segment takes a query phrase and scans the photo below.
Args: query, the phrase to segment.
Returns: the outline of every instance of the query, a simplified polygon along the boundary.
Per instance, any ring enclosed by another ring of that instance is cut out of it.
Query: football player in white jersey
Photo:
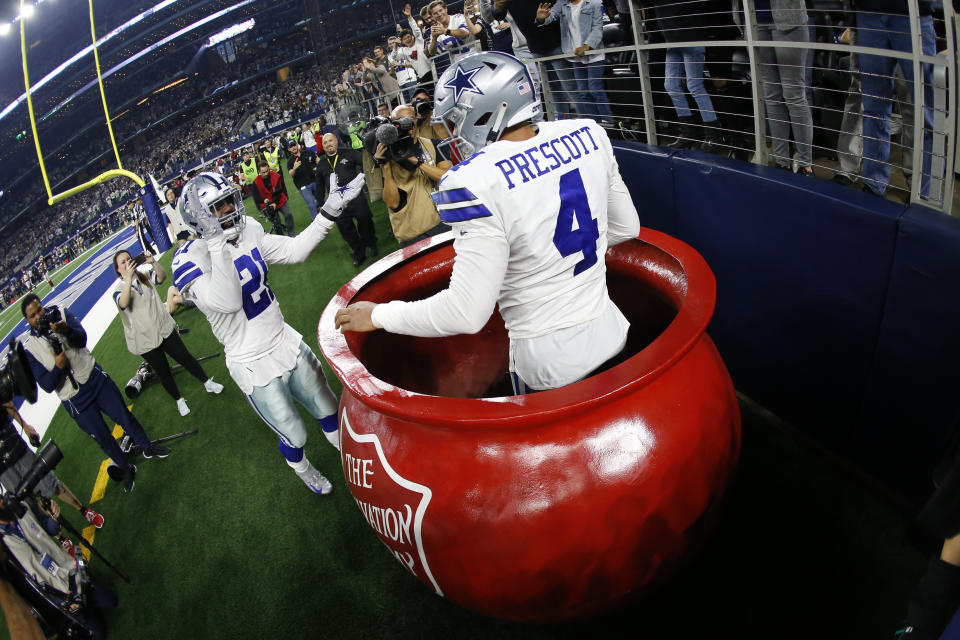
[[[396,333],[420,336],[441,336],[480,331],[498,304],[510,337],[510,375],[517,393],[561,387],[586,377],[625,347],[629,323],[608,296],[604,257],[607,247],[636,237],[640,229],[638,214],[620,174],[607,133],[591,119],[533,122],[541,111],[533,83],[522,61],[496,51],[466,56],[445,71],[436,85],[434,118],[445,125],[451,137],[445,142],[462,161],[445,175],[433,196],[442,220],[453,227],[456,257],[449,288],[423,301],[359,302],[337,312],[334,323],[342,330],[369,331],[379,328]]]
[[[309,463],[304,453],[307,431],[291,399],[296,398],[319,422],[328,440],[339,449],[337,402],[324,377],[320,363],[298,332],[286,323],[275,296],[268,283],[268,263],[289,264],[303,262],[330,230],[346,203],[359,194],[363,185],[363,173],[342,188],[332,176],[330,195],[313,222],[294,238],[267,234],[257,220],[246,216],[241,192],[234,183],[215,173],[204,172],[191,179],[184,187],[178,205],[184,221],[200,238],[186,243],[175,254],[172,265],[174,283],[184,299],[191,301],[206,315],[215,336],[224,346],[227,369],[256,412],[278,435],[280,449],[287,462],[310,489],[319,494],[330,493],[333,485]]]

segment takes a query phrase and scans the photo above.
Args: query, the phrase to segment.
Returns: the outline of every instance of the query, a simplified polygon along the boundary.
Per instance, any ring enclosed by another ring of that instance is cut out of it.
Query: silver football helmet
[[[184,186],[178,202],[177,207],[185,223],[201,238],[209,238],[222,232],[228,241],[236,239],[244,228],[246,217],[245,208],[241,191],[233,182],[215,172],[202,172],[190,179]],[[232,211],[225,211],[222,216],[217,213],[218,207],[225,208],[232,204]]]
[[[434,97],[434,122],[443,124],[450,136],[440,144],[450,147],[451,155],[457,162],[471,156],[485,146],[498,140],[506,128],[536,118],[541,112],[541,107],[532,78],[523,63],[515,57],[504,53],[489,51],[465,56],[449,67],[438,79]]]

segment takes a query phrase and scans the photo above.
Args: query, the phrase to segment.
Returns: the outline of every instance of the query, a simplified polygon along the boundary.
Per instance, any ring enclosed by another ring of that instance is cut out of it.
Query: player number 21
[[[267,267],[258,249],[254,248],[251,255],[241,255],[233,261],[242,280],[246,271],[251,277],[242,284],[241,288],[243,309],[247,319],[253,319],[268,307],[275,297],[267,282]]]
[[[574,276],[591,267],[597,262],[597,242],[599,235],[597,219],[592,218],[585,187],[578,168],[562,175],[559,182],[560,204],[553,240],[562,257],[566,257],[581,252],[584,257],[574,267]]]

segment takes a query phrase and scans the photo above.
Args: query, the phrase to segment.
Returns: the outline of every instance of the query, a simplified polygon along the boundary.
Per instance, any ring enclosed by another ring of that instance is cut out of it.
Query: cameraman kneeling
[[[84,603],[98,609],[116,607],[117,598],[110,588],[86,573],[81,561],[74,558],[58,545],[44,529],[41,521],[47,518],[42,514],[34,514],[30,508],[20,507],[22,514],[18,516],[15,512],[15,503],[8,506],[4,500],[0,500],[0,533],[4,544],[24,571],[39,588],[42,595],[52,604],[69,615],[96,639],[105,638],[104,627],[96,612],[84,607]]]
[[[398,140],[388,146],[380,142],[374,155],[375,160],[383,165],[384,186],[383,199],[389,210],[389,217],[394,234],[401,246],[407,246],[430,236],[449,231],[450,227],[442,223],[431,195],[444,173],[452,166],[449,161],[438,156],[435,139],[421,138],[414,124],[415,109],[408,105],[401,105],[395,109],[392,116],[398,131]],[[378,128],[377,140],[384,139]]]
[[[21,304],[22,314],[31,328],[29,338],[23,343],[29,365],[40,387],[51,393],[56,393],[64,407],[80,428],[94,439],[100,447],[119,467],[124,473],[123,485],[126,492],[132,491],[136,469],[129,461],[104,421],[101,411],[116,422],[142,450],[145,458],[155,457],[164,458],[170,453],[169,448],[152,444],[138,421],[128,409],[118,388],[103,370],[86,347],[86,334],[78,319],[67,309],[44,309],[38,296],[31,293],[24,297]]]

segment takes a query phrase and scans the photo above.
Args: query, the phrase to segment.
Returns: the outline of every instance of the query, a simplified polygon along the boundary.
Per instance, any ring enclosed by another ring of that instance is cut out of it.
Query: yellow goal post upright
[[[39,166],[48,197],[47,204],[52,205],[115,177],[125,177],[134,181],[139,187],[138,194],[144,208],[151,231],[157,231],[151,233],[161,253],[170,248],[171,243],[167,234],[157,195],[152,185],[148,185],[139,175],[123,168],[112,127],[99,60],[94,19],[93,0],[88,0],[93,56],[107,129],[117,165],[117,169],[110,169],[81,184],[57,194],[52,192],[40,145],[32,99],[28,68],[25,29],[25,20],[21,18],[20,25],[21,54],[26,98],[31,129],[38,159]],[[24,0],[20,0],[20,15],[23,15]]]

